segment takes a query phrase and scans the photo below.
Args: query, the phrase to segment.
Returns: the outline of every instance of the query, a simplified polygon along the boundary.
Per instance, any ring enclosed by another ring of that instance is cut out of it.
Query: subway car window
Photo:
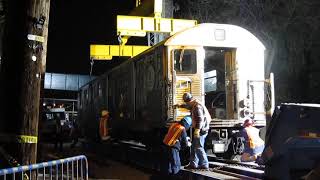
[[[196,54],[196,50],[192,49],[175,49],[174,52],[174,67],[177,74],[195,74],[197,71]]]
[[[204,73],[204,80],[205,90],[206,94],[208,92],[217,91],[217,79],[216,70],[214,70]]]

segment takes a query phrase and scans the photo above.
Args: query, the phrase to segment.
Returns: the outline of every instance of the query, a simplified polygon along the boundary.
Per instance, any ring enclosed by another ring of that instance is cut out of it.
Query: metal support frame
[[[129,16],[117,15],[117,33],[118,37],[119,45],[90,45],[90,60],[111,60],[113,56],[125,56],[132,57],[137,55],[144,51],[150,47],[158,43],[164,39],[165,35],[164,33],[168,33],[173,34],[184,29],[195,26],[198,22],[195,20],[174,19],[166,18],[162,18],[163,0],[154,0],[153,7],[154,8],[153,17]],[[130,37],[131,36],[145,37],[147,35],[148,41],[148,46],[127,46],[125,45]],[[140,0],[136,0],[136,9],[142,5]]]
[[[148,32],[147,34],[148,42],[148,46],[152,46],[160,42],[164,39],[164,35],[161,33],[154,33]]]
[[[117,18],[117,31],[118,35],[123,36],[138,36],[143,37],[147,34],[145,33],[147,32],[168,33],[173,34],[184,29],[195,26],[198,22],[195,20],[188,20],[180,19],[162,18],[146,17],[134,16],[128,16],[118,15]]]

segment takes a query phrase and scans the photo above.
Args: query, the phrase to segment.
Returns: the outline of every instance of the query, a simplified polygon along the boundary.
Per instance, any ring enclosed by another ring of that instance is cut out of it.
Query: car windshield
[[[63,112],[50,112],[46,113],[46,119],[47,121],[60,120],[65,120],[65,113]]]

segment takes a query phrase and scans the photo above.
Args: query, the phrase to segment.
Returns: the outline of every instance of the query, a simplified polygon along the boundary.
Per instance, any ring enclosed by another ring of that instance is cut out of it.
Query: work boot
[[[197,169],[197,167],[191,164],[189,164],[185,166],[184,165],[184,169]]]
[[[208,165],[202,165],[198,167],[198,169],[205,170],[209,170],[209,169]]]

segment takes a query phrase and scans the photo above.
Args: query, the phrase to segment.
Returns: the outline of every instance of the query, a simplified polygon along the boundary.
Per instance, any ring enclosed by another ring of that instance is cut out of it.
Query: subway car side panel
[[[143,56],[135,61],[136,81],[136,90],[135,94],[136,100],[135,104],[136,106],[136,120],[137,124],[142,124],[135,128],[138,130],[145,131],[150,131],[154,128],[163,127],[167,118],[166,114],[167,110],[167,101],[165,77],[165,68],[166,62],[164,54],[164,46],[158,46],[152,51]]]
[[[110,126],[112,127],[111,134],[112,132],[112,136],[121,137],[125,137],[129,136],[129,128],[135,124],[134,119],[135,112],[134,105],[135,100],[134,93],[135,89],[134,72],[134,65],[132,61],[128,61],[122,64],[118,67],[109,72],[108,79],[108,108],[111,114]]]

